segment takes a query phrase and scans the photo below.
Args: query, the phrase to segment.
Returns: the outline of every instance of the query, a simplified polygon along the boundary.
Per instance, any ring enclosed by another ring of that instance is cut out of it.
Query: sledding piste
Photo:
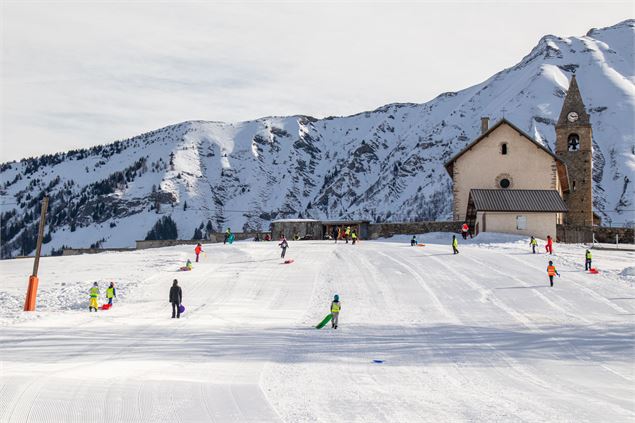
[[[329,313],[316,327],[316,329],[320,329],[324,327],[332,318],[332,314]]]

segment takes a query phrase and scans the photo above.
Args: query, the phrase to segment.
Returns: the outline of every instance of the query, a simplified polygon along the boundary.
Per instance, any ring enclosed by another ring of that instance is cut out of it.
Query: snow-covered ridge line
[[[29,253],[33,250],[40,197],[51,196],[50,216],[45,254],[63,246],[84,247],[97,244],[106,247],[125,247],[144,237],[160,217],[170,216],[176,224],[179,238],[192,238],[195,229],[219,231],[229,226],[236,231],[266,229],[272,220],[285,218],[364,219],[375,221],[443,220],[451,218],[451,181],[442,164],[479,134],[481,116],[489,116],[494,122],[504,116],[548,148],[554,150],[555,125],[571,75],[575,73],[594,128],[594,186],[595,208],[607,224],[634,222],[635,134],[632,117],[635,112],[634,20],[628,20],[611,27],[592,30],[582,37],[545,36],[517,65],[504,69],[480,84],[455,92],[444,93],[423,104],[395,103],[349,116],[318,119],[309,116],[269,117],[237,123],[202,121],[181,122],[116,143],[8,163],[0,164],[0,195],[3,206],[0,218],[3,257]]]

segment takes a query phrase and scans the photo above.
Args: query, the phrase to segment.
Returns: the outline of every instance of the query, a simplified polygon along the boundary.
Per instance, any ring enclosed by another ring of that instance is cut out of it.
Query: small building
[[[558,223],[562,221],[562,214],[567,212],[566,204],[556,190],[529,190],[471,189],[469,195],[466,219],[469,226],[473,228],[475,234],[488,231],[533,236],[545,239],[548,235],[555,236]]]
[[[315,239],[319,240],[323,238],[323,226],[320,221],[312,219],[281,219],[275,220],[271,223],[272,240],[280,239],[283,235],[288,239],[293,239],[294,236],[298,236],[302,239]]]
[[[326,220],[324,221],[312,219],[282,219],[271,222],[272,239],[278,239],[283,235],[290,240],[297,236],[301,239],[306,239],[321,240],[331,236],[335,227],[339,227],[343,233],[348,226],[359,235],[361,239],[368,239],[370,221],[366,220]]]
[[[343,234],[347,227],[350,227],[351,231],[355,231],[361,239],[368,239],[369,235],[369,227],[370,221],[366,220],[329,220],[325,221],[322,221],[324,232],[324,234],[332,236],[334,228],[339,227]]]

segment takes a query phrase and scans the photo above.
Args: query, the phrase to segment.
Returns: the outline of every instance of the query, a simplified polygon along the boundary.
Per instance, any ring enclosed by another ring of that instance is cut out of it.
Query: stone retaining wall
[[[409,235],[436,232],[451,232],[460,233],[462,222],[456,221],[426,221],[422,222],[407,222],[369,224],[369,239],[376,239],[382,237],[390,237],[394,235],[403,234]]]
[[[619,243],[630,244],[635,244],[635,228],[613,227],[594,227],[584,226],[562,225],[557,225],[557,239],[559,242],[572,243],[592,243],[595,235],[595,241],[601,243],[615,243],[617,234]]]
[[[85,254],[96,254],[104,252],[108,252],[110,251],[117,252],[134,251],[134,248],[64,248],[62,254],[64,256],[71,256]]]
[[[224,238],[224,233],[216,233],[209,236],[209,239],[203,240],[140,240],[136,241],[136,249],[140,249],[159,248],[180,245],[195,245],[198,243],[202,244],[222,242]],[[234,235],[236,240],[240,240],[253,239],[258,234],[262,240],[265,234],[271,233],[269,232],[236,232]]]

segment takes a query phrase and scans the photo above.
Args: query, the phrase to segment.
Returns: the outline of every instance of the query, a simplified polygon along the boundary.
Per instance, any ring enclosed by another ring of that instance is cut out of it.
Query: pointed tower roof
[[[590,125],[590,120],[581,96],[575,75],[573,75],[562,107],[557,126],[569,125],[573,124],[578,125]],[[570,122],[567,118],[570,112],[577,112],[578,118],[575,122]]]

